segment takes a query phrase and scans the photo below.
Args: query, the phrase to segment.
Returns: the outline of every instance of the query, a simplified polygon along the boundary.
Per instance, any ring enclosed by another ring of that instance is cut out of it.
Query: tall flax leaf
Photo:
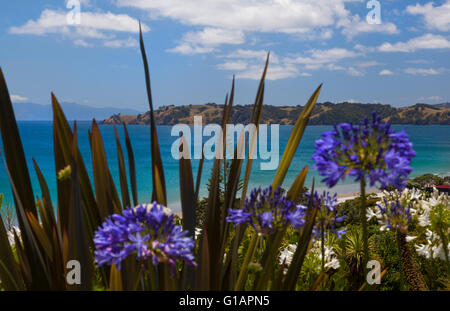
[[[296,151],[299,145],[304,132],[312,112],[321,90],[322,84],[321,84],[312,95],[303,109],[294,126],[290,136],[276,173],[272,185],[273,189],[277,189],[282,184],[288,169],[290,165]]]
[[[255,124],[256,128],[255,132],[249,134],[250,138],[248,157],[246,165],[240,204],[242,206],[244,202],[249,181],[252,164],[251,154],[255,151],[257,135],[262,109],[264,89],[264,83],[270,57],[270,53],[268,53],[265,65],[260,82],[252,112],[250,123]],[[222,227],[223,237],[220,252],[220,258],[223,258],[223,254],[225,250],[226,237],[228,233],[229,226],[226,225],[225,220],[228,208],[232,207],[234,203],[238,185],[240,181],[240,176],[243,160],[236,157],[238,150],[237,148],[235,158],[232,162],[230,172],[229,181],[226,188],[224,209],[222,211]],[[242,225],[236,227],[235,235],[232,240],[231,253],[227,256],[220,283],[228,285],[227,289],[232,289],[237,276],[236,274],[237,264],[236,260],[237,256],[238,247],[244,235],[245,227]],[[241,147],[245,150],[247,145],[247,139],[240,137],[238,143],[238,148]],[[234,90],[234,78],[233,85],[232,90]]]
[[[64,266],[62,250],[62,242],[61,235],[55,216],[50,194],[46,181],[36,161],[33,158],[33,162],[40,185],[42,193],[42,199],[43,203],[40,205],[38,204],[40,218],[42,222],[42,225],[47,235],[51,242],[52,248],[52,256],[53,260],[51,264],[52,266],[52,289],[58,290],[62,290],[66,288],[66,281],[64,275]]]
[[[226,123],[222,125],[223,131],[223,138],[222,142],[223,148],[224,166],[223,170],[224,184],[224,189],[225,193],[224,198],[224,204],[222,207],[220,218],[221,236],[224,237],[225,235],[225,226],[226,224],[225,219],[228,207],[233,204],[229,202],[234,202],[234,200],[239,181],[240,173],[240,163],[243,161],[235,156],[231,163],[229,175],[228,177],[227,175],[225,163],[226,161],[226,153],[227,125]],[[232,86],[230,96],[229,104],[226,111],[227,115],[226,118],[228,121],[231,114],[231,110],[233,106],[235,89],[235,78],[233,75]],[[222,237],[222,242],[224,243],[226,239]],[[223,257],[223,254],[219,255]],[[235,153],[236,155],[237,149]]]
[[[20,270],[20,273],[24,282],[26,290],[33,288],[33,273],[32,273],[29,261],[26,256],[24,252],[24,250],[21,244],[19,243],[21,242],[17,234],[16,230],[13,231],[15,246],[15,250],[17,254],[18,262],[19,262],[18,266]],[[39,284],[41,288],[42,288],[42,284]]]
[[[45,254],[48,258],[48,263],[51,268],[49,270],[51,282],[51,290],[66,290],[66,282],[64,272],[64,263],[61,245],[61,240],[57,232],[57,227],[56,222],[50,220],[47,209],[38,198],[37,202],[40,218],[42,222],[41,226],[33,216],[29,214],[29,220],[35,234],[42,246],[46,246],[45,250]]]
[[[81,269],[81,284],[69,286],[70,289],[85,290],[89,290],[92,288],[93,276],[93,263],[86,233],[86,229],[85,218],[83,214],[80,184],[77,167],[78,163],[76,162],[78,146],[77,132],[76,123],[74,129],[72,148],[71,175],[72,184],[70,206],[68,229],[68,256],[67,260],[76,260],[80,263]]]
[[[292,259],[291,263],[287,272],[283,286],[283,290],[295,290],[296,283],[299,275],[307,252],[308,246],[311,240],[312,231],[315,223],[315,220],[319,206],[317,203],[314,207],[312,197],[312,195],[309,202],[307,217],[306,215],[306,223],[303,229],[298,242],[297,247]],[[314,180],[313,185],[310,193],[314,193]]]
[[[206,214],[206,222],[209,239],[210,265],[210,273],[211,289],[218,290],[220,285],[220,279],[222,264],[220,256],[221,243],[219,243],[224,237],[221,236],[221,226],[222,222],[221,218],[223,214],[222,210],[224,206],[220,206],[219,179],[223,155],[223,148],[220,144],[223,140],[224,130],[229,118],[232,105],[232,102],[228,102],[228,96],[227,94],[224,106],[224,110],[222,120],[222,130],[217,141],[219,145],[216,150],[216,156],[213,167],[210,185],[210,189]]]
[[[124,130],[125,136],[125,142],[127,150],[128,157],[129,171],[131,188],[134,206],[136,206],[139,204],[138,201],[137,182],[136,179],[136,171],[134,155],[131,143],[126,125],[123,123]]]
[[[196,222],[195,211],[197,204],[197,200],[195,196],[193,175],[190,157],[184,157],[190,154],[186,140],[183,135],[180,138],[180,148],[179,171],[180,192],[182,209],[183,223],[184,229],[188,231],[190,236],[195,237],[195,224]],[[183,280],[187,280],[184,276],[186,272],[191,286],[194,282],[194,268],[185,264],[183,271]],[[185,287],[184,281],[181,285]]]
[[[197,202],[198,200],[199,192],[201,181],[202,172],[204,161],[204,154],[203,149],[204,145],[202,143],[202,156],[200,160],[199,161],[199,166],[197,172],[196,178],[195,195],[195,201]]]
[[[56,220],[53,209],[50,193],[48,186],[44,177],[38,165],[33,158],[33,162],[40,186],[42,193],[42,199],[43,203],[42,206],[42,210],[39,214],[43,224],[43,226],[46,231],[48,236],[51,237],[53,234],[53,230],[56,230],[57,225],[56,224]],[[60,243],[54,246],[57,247]]]
[[[217,256],[217,264],[222,269],[223,258],[226,244],[228,239],[228,224],[225,219],[227,215],[228,206],[230,206],[234,203],[240,175],[240,164],[242,160],[235,157],[232,161],[229,172],[227,172],[226,157],[227,124],[230,117],[234,101],[235,87],[235,77],[233,76],[231,89],[229,103],[225,111],[224,122],[222,125],[223,133],[222,141],[223,157],[223,170],[224,192],[224,202],[221,206],[219,217],[220,233],[219,231],[220,240],[219,247],[219,252]],[[218,281],[217,286],[223,282],[220,279],[220,275],[218,275]],[[222,274],[222,270],[216,273]]]
[[[194,286],[195,290],[210,290],[210,259],[209,242],[209,238],[208,233],[206,229],[206,225],[204,224],[201,235],[198,259],[199,264],[196,273]]]
[[[251,123],[255,124],[258,130],[261,117],[263,106],[265,80],[268,68],[270,57],[270,51],[267,56],[265,66],[261,78],[257,92],[254,105],[252,110]],[[247,160],[245,172],[244,183],[242,190],[241,201],[241,205],[243,205],[245,201],[248,186],[252,164],[253,160],[249,157]],[[255,146],[256,146],[255,142],[250,141],[249,148],[249,154],[254,151]],[[257,133],[255,133],[255,140],[257,135]]]
[[[301,195],[303,190],[304,184],[308,170],[308,166],[305,166],[300,173],[299,173],[294,181],[291,186],[286,195],[286,198],[293,201],[297,204],[299,203],[300,195]]]
[[[104,147],[99,128],[95,120],[94,119],[92,126],[92,139],[91,143],[92,151],[92,160],[94,180],[97,202],[102,218],[103,219],[112,214],[120,211],[120,201],[108,167]]]
[[[282,184],[295,153],[298,147],[312,112],[321,90],[322,83],[315,91],[308,101],[299,116],[294,126],[277,170],[272,185],[272,189],[276,189]],[[282,233],[278,232],[269,239],[267,249],[263,256],[262,263],[263,269],[269,269],[275,255],[282,241]],[[260,276],[256,282],[256,289],[261,291],[269,278],[267,273]]]
[[[165,179],[159,146],[156,126],[154,118],[154,112],[152,98],[150,79],[149,69],[148,64],[144,43],[142,35],[141,25],[139,22],[140,34],[140,47],[144,66],[147,92],[150,109],[150,120],[151,142],[152,171],[152,182],[153,186],[152,201],[156,201],[161,204],[167,205],[167,200]]]
[[[125,168],[125,163],[122,149],[117,130],[115,125],[114,124],[114,128],[117,150],[118,162],[119,168],[120,184],[122,197],[123,207],[131,207],[131,205],[128,187],[127,176]]]
[[[246,162],[245,173],[243,180],[243,185],[241,193],[240,207],[244,204],[248,187],[253,160],[250,155],[255,152],[257,135],[262,112],[264,98],[265,82],[270,56],[270,51],[267,56],[265,66],[263,70],[252,111],[251,119],[251,123],[256,125],[256,133],[250,133],[250,142],[248,143],[249,155]],[[228,275],[223,276],[229,278],[225,283],[229,283],[230,289],[234,287],[234,282],[237,277],[237,256],[238,248],[244,235],[245,229],[245,225],[238,225],[236,229],[235,235],[232,241],[231,251],[229,256],[227,257],[224,271],[231,271]],[[239,175],[240,173],[240,167],[242,167],[242,162],[235,164],[237,170],[239,167]],[[234,175],[234,179],[239,181],[240,176]],[[247,146],[247,139],[245,139],[244,148]],[[228,266],[232,266],[229,269]]]
[[[43,290],[50,289],[50,282],[48,269],[45,258],[41,251],[42,246],[41,246],[33,233],[27,214],[32,215],[32,212],[26,212],[24,208],[16,186],[13,180],[9,169],[0,148],[0,157],[4,163],[5,169],[9,179],[14,197],[16,198],[15,202],[16,206],[17,216],[19,220],[21,235],[24,247],[22,248],[21,242],[18,238],[14,230],[16,245],[16,249],[21,265],[21,271],[27,275],[23,274],[26,287],[32,290]]]
[[[53,263],[53,256],[52,243],[50,239],[46,234],[44,230],[40,225],[38,219],[31,213],[27,213],[28,220],[33,231],[39,244],[43,250],[43,254],[47,256],[51,263],[52,261]]]
[[[54,154],[56,173],[71,164],[71,160],[73,136],[72,131],[67,120],[55,95],[52,92],[53,126]],[[94,232],[101,223],[100,213],[96,202],[92,186],[83,160],[80,151],[77,149],[76,159],[83,203],[82,205],[87,219],[88,226],[87,230],[90,242],[93,240]],[[70,200],[71,187],[70,180],[58,180],[57,181],[58,207],[58,223],[62,234],[62,229],[67,230],[68,218],[68,203]],[[91,242],[91,247],[93,247],[93,242]]]
[[[13,193],[17,217],[22,234],[22,238],[24,247],[24,256],[30,257],[30,268],[34,278],[31,285],[33,289],[38,289],[38,284],[42,282],[44,288],[49,285],[47,276],[45,274],[46,269],[44,260],[40,253],[38,245],[26,217],[26,213],[30,213],[37,217],[37,212],[27,164],[13,109],[5,79],[0,67],[0,130],[2,138],[5,155],[5,168],[8,174]]]
[[[0,67],[0,128],[4,149],[5,156],[8,167],[10,168],[11,178],[15,185],[21,185],[17,190],[17,194],[22,202],[25,212],[30,212],[37,216],[37,211],[35,206],[34,197],[25,156],[14,113],[5,79],[2,71]],[[17,199],[14,195],[14,199],[17,200]]]
[[[186,158],[182,155],[190,152],[183,149],[188,147],[186,140],[182,135],[180,141],[180,154],[179,165],[180,187],[181,202],[182,208],[183,221],[184,229],[188,231],[190,236],[194,236],[195,222],[195,210],[197,203],[195,199],[194,183],[193,178],[192,168],[190,158]]]

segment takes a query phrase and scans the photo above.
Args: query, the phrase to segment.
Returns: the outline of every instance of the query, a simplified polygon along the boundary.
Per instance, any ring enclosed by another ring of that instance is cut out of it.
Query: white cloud
[[[112,40],[106,41],[104,42],[104,46],[113,48],[132,47],[137,47],[138,45],[138,43],[136,39],[130,37],[126,40]]]
[[[249,50],[239,49],[226,55],[220,56],[222,58],[231,59],[222,64],[218,65],[219,69],[225,70],[238,71],[235,78],[259,80],[261,76],[267,56],[268,51],[260,50]],[[270,53],[270,62],[266,78],[269,80],[276,80],[288,78],[294,78],[300,76],[309,76],[310,74],[300,71],[297,65],[286,61],[285,59],[281,59],[273,52]]]
[[[212,47],[205,47],[193,46],[189,44],[185,43],[179,45],[174,48],[168,50],[168,52],[178,53],[183,54],[192,55],[196,54],[209,53],[215,51],[216,49]]]
[[[428,29],[437,30],[445,32],[450,31],[450,0],[448,0],[440,6],[434,6],[434,2],[430,2],[424,5],[416,4],[415,6],[411,5],[406,8],[406,10],[409,14],[422,16]]]
[[[187,25],[210,27],[248,31],[294,33],[306,33],[314,28],[333,26],[338,18],[349,16],[349,11],[345,9],[345,3],[355,0],[306,0],[302,1],[282,0],[214,0],[154,0],[150,1],[142,0],[118,0],[117,5],[131,7],[147,10],[152,18],[165,17],[173,19]]]
[[[426,76],[433,75],[437,75],[443,72],[443,70],[442,69],[426,68],[407,68],[406,70],[405,68],[405,73],[412,75],[419,75]]]
[[[353,15],[346,7],[348,3],[357,2],[363,2],[363,0],[241,0],[156,0],[149,1],[144,0],[117,0],[117,6],[137,8],[146,11],[151,18],[169,18],[185,25],[192,26],[243,32],[248,33],[257,32],[261,33],[292,34],[300,38],[311,40],[326,40],[332,38],[334,33],[333,28],[341,30],[343,34],[350,38],[359,34],[379,32],[380,33],[395,34],[399,32],[396,26],[391,23],[384,23],[380,25],[370,25],[358,15]],[[192,54],[196,51],[197,46],[186,47],[187,43],[182,41],[180,45],[186,46],[182,48],[176,47],[173,51],[188,51]],[[207,51],[200,46],[199,53]]]
[[[349,67],[348,69],[347,67],[347,73],[352,76],[356,77],[360,77],[365,75],[365,73],[353,67]]]
[[[384,69],[380,71],[379,74],[379,75],[384,76],[390,75],[394,75],[394,71],[393,73],[392,71],[387,69]]]
[[[15,94],[11,94],[10,97],[12,102],[23,102],[28,100],[28,98],[26,97]]]
[[[304,39],[312,41],[323,40],[331,39],[333,37],[334,31],[331,29],[327,28],[316,31],[312,31],[305,34],[301,34],[297,36],[301,39]]]
[[[437,102],[442,100],[443,98],[440,96],[439,96],[435,95],[437,96],[421,97],[416,100],[421,101],[432,101]]]
[[[237,59],[252,59],[259,60],[265,62],[269,51],[261,50],[239,49],[230,53],[225,56],[226,58]],[[270,57],[270,63],[275,64],[279,64],[280,61],[277,55],[273,52],[271,52]]]
[[[427,64],[431,62],[428,60],[421,59],[417,59],[415,60],[410,60],[406,61],[407,63],[416,64]]]
[[[20,26],[10,27],[9,32],[13,34],[22,35],[26,34],[31,35],[37,35],[58,34],[73,39],[75,44],[81,46],[89,46],[94,45],[84,40],[87,39],[106,40],[110,41],[116,37],[114,33],[132,33],[136,34],[139,30],[138,21],[126,14],[114,14],[110,12],[105,13],[89,12],[81,12],[81,24],[69,24],[67,20],[67,11],[45,9],[37,20],[30,20]],[[147,32],[151,29],[143,23],[142,28],[142,32]]]
[[[303,66],[305,70],[313,71],[322,69],[326,69],[332,71],[344,71],[348,74],[352,76],[363,76],[366,74],[352,66],[348,67],[342,66],[337,63],[349,58],[354,58],[361,55],[361,53],[342,48],[334,48],[326,50],[319,50],[315,49],[307,51],[308,56],[295,56],[283,59],[286,63],[297,64]],[[365,66],[371,66],[375,64],[370,62],[361,64],[364,65],[359,67],[363,68]]]
[[[309,65],[319,65],[331,63],[334,63],[343,59],[348,58],[353,58],[361,54],[356,52],[342,48],[334,48],[326,50],[319,50],[315,49],[307,51],[311,55],[306,57],[302,56],[298,56],[290,59],[289,62],[300,64]],[[321,66],[316,67],[320,68]]]
[[[76,39],[74,42],[75,45],[83,47],[91,47],[94,46],[90,43],[89,43],[82,39]]]
[[[268,51],[260,50],[249,50],[239,49],[226,55],[219,56],[222,58],[231,59],[222,64],[218,65],[218,68],[223,70],[238,71],[236,75],[237,78],[259,80],[261,77],[262,72],[267,57]],[[270,62],[266,78],[269,80],[274,80],[297,77],[301,74],[298,69],[294,64],[282,63],[277,55],[273,52],[270,53]]]
[[[342,33],[350,39],[360,34],[365,33],[374,33],[395,34],[400,33],[395,24],[388,22],[386,23],[384,22],[380,24],[370,24],[365,20],[361,19],[359,15],[355,15],[343,19],[338,22],[337,26],[343,28]]]
[[[228,61],[224,63],[217,65],[217,68],[223,70],[243,70],[247,68],[247,63],[243,61]]]
[[[353,47],[356,51],[357,50],[363,53],[371,52],[375,51],[375,48],[374,47],[370,47],[359,44],[357,44]]]
[[[362,68],[367,68],[376,66],[380,65],[380,63],[376,61],[368,61],[366,62],[362,62],[358,63],[358,66]]]
[[[345,67],[334,64],[329,64],[327,67],[328,70],[335,71],[345,70]]]
[[[215,28],[208,27],[201,31],[195,32],[189,32],[183,35],[183,37],[178,46],[168,51],[184,54],[191,54],[206,53],[214,51],[216,47],[222,44],[231,44],[235,45],[244,43],[245,39],[244,31],[234,30],[230,30]]]
[[[183,40],[189,42],[193,44],[210,45],[229,44],[240,44],[245,41],[245,37],[243,31],[228,30],[224,29],[214,28],[206,28],[201,31],[197,32],[188,32],[183,36]]]
[[[322,50],[315,49],[306,51],[306,55],[290,55],[286,57],[280,57],[272,51],[270,55],[270,63],[267,76],[268,80],[274,80],[286,78],[303,77],[308,77],[312,75],[309,71],[313,71],[321,69],[335,71],[339,70],[344,71],[353,76],[363,76],[365,73],[353,67],[345,67],[337,64],[338,62],[348,58],[353,58],[361,55],[360,53],[342,48],[332,48],[334,49]],[[267,51],[261,50],[249,50],[239,49],[235,51],[219,57],[231,60],[217,66],[219,69],[228,70],[241,70],[237,75],[238,78],[260,79],[261,75],[261,71],[267,56]],[[373,66],[379,63],[373,62],[360,63],[361,68],[366,67]]]
[[[388,43],[387,42],[378,47],[378,50],[382,52],[413,52],[420,49],[446,49],[450,48],[450,41],[446,38],[440,35],[428,34],[427,34],[411,39],[405,42],[398,42],[394,44]]]
[[[299,76],[300,74],[299,70],[294,65],[290,64],[285,64],[281,65],[277,65],[269,66],[268,69],[266,79],[269,80],[276,80],[288,78],[294,78]],[[263,66],[264,65],[260,64],[250,66],[247,70],[240,72],[236,75],[236,78],[258,80],[260,80],[262,74]]]

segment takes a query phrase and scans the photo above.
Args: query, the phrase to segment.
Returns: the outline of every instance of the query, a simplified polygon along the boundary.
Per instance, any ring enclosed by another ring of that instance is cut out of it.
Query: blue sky
[[[323,81],[324,85],[319,101],[334,101],[378,102],[395,106],[406,106],[421,102],[432,104],[450,101],[450,0],[424,1],[380,0],[381,24],[369,24],[365,18],[371,9],[367,7],[368,0],[86,0],[80,1],[80,24],[66,16],[75,17],[74,7],[67,8],[66,0],[2,1],[0,13],[0,65],[5,73],[13,101],[49,104],[52,90],[60,100],[100,107],[126,107],[144,111],[148,110],[146,99],[143,70],[137,42],[138,19],[143,22],[144,38],[149,56],[154,102],[157,107],[164,105],[201,104],[208,102],[222,103],[230,87],[232,74],[237,75],[236,104],[248,104],[253,102],[266,53],[270,50],[272,56],[266,89],[265,103],[276,105],[303,105],[317,86]]]

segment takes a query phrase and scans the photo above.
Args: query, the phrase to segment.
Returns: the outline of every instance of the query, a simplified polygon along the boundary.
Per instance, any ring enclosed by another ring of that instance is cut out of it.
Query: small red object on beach
[[[450,192],[450,186],[448,185],[440,185],[442,186],[438,186],[434,187],[441,193],[441,192],[448,193]]]

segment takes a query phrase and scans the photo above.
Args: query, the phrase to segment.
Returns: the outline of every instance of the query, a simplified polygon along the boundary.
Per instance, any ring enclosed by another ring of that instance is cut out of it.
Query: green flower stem
[[[363,232],[363,248],[364,252],[363,261],[363,265],[364,275],[366,275],[367,267],[367,263],[369,258],[368,247],[368,232],[366,215],[367,205],[366,198],[365,185],[366,187],[365,180],[365,176],[363,175],[360,182],[361,198],[360,218],[362,226]]]
[[[237,291],[239,290],[243,290],[247,279],[248,269],[248,267],[250,263],[254,256],[256,249],[258,240],[258,236],[257,234],[253,234],[252,238],[251,238],[249,247],[245,256],[244,261],[240,270],[240,272],[234,289]]]

